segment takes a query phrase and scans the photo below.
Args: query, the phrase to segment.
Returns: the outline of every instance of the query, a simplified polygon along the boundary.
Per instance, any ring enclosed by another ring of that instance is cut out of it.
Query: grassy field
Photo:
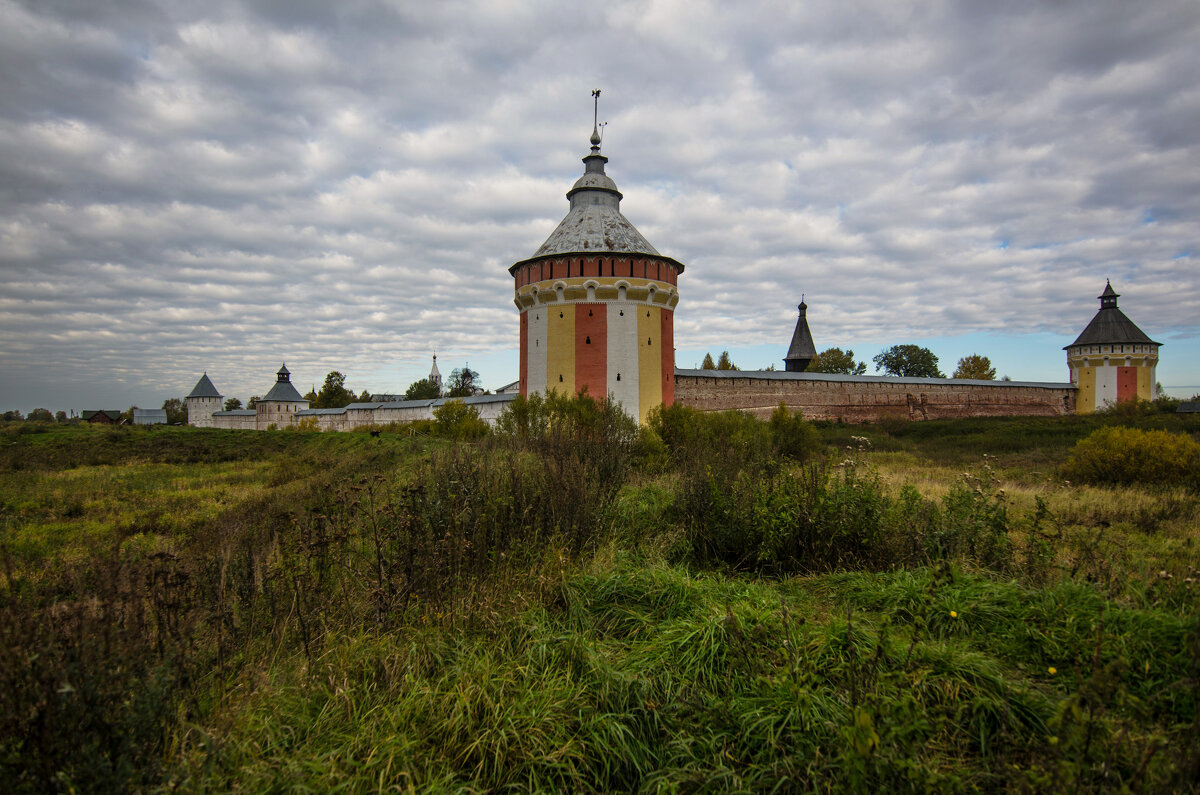
[[[666,413],[647,431],[583,401],[564,401],[512,417],[490,436],[470,443],[388,430],[380,435],[11,425],[0,429],[0,765],[12,791],[972,791],[1194,791],[1200,778],[1200,493],[1191,481],[1109,486],[1067,482],[1062,467],[1081,438],[1112,424],[1200,438],[1198,420],[1152,413],[1090,418],[970,420],[870,426],[817,425]]]

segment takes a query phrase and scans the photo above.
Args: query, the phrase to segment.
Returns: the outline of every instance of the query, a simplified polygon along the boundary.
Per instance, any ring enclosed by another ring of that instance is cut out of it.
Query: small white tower
[[[212,416],[214,412],[222,410],[222,396],[217,390],[205,372],[194,388],[184,399],[188,417],[188,424],[194,427],[214,427]]]

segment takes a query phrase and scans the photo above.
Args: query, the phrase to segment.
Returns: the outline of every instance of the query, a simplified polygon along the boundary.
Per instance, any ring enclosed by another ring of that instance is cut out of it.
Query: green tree
[[[710,353],[707,351],[699,369],[706,370],[713,370],[717,369],[714,361]]]
[[[345,385],[345,376],[337,371],[331,371],[326,377],[322,387],[311,403],[313,408],[341,408],[354,402],[355,396]]]
[[[317,393],[314,387],[307,393],[302,396],[305,400],[309,401],[310,405],[314,403],[317,399]]]
[[[726,349],[720,355],[716,363],[715,369],[720,370],[733,370],[735,371],[740,369],[732,362],[729,352]]]
[[[31,411],[27,417],[27,421],[48,422],[52,422],[54,419],[53,415],[48,409],[42,408],[36,408]]]
[[[475,394],[478,384],[479,374],[467,366],[453,370],[448,381],[446,395],[448,397],[469,397]]]
[[[995,380],[997,371],[992,367],[988,357],[974,354],[960,358],[952,377],[958,379]]]
[[[68,423],[68,416],[64,410],[60,410],[56,412],[55,417],[56,422],[61,423]]]
[[[356,402],[366,403],[371,401],[371,394],[368,389],[364,389],[359,395]]]
[[[19,410],[6,410],[0,418],[6,421],[24,421],[24,414]]]
[[[817,354],[806,368],[806,372],[838,374],[861,375],[865,374],[867,365],[863,362],[855,362],[853,349],[842,350],[836,347],[831,347]]]
[[[436,383],[432,380],[428,378],[424,378],[409,385],[405,394],[405,400],[420,400],[435,399],[440,397],[440,392]]]
[[[242,408],[242,403],[240,399],[235,397],[230,397],[225,400],[224,405],[224,410],[227,411],[238,410]]]
[[[249,399],[246,405],[246,409],[254,409],[259,401],[261,401],[261,396],[253,395]],[[313,394],[313,399],[315,399],[315,393],[311,393]],[[304,397],[308,400],[308,395]]]
[[[187,420],[187,414],[186,407],[182,399],[178,398],[170,398],[163,401],[162,408],[166,413],[166,422],[171,425],[179,425],[186,424]]]
[[[945,377],[938,368],[938,357],[928,349],[910,344],[893,346],[872,358],[877,371],[883,370],[892,376],[941,378]]]

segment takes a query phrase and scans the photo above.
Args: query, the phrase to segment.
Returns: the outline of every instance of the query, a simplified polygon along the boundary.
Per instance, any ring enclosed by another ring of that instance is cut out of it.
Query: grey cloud
[[[799,293],[806,292],[827,344],[992,330],[1075,334],[1108,275],[1148,333],[1183,340],[1197,335],[1197,119],[1198,15],[1192,3],[881,3],[847,11],[841,3],[617,3],[583,9],[547,2],[429,4],[252,2],[0,3],[0,69],[16,77],[0,88],[0,332],[6,335],[4,403],[53,403],[58,387],[80,392],[55,407],[70,408],[110,395],[180,394],[207,368],[222,391],[265,390],[282,357],[302,380],[319,381],[330,368],[405,385],[425,373],[434,348],[485,368],[516,343],[508,264],[531,254],[561,218],[591,127],[589,89],[601,86],[609,171],[625,194],[624,212],[661,251],[686,263],[676,337],[681,348],[758,344],[789,333]],[[497,369],[484,376],[499,385],[513,375]]]

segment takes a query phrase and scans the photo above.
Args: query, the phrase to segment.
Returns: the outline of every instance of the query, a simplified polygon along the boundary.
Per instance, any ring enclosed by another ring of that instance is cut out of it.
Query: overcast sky
[[[592,125],[591,89],[600,88],[608,171],[625,195],[622,212],[660,252],[685,263],[674,329],[680,368],[727,348],[743,368],[781,367],[803,293],[817,349],[849,346],[864,361],[896,342],[930,345],[948,374],[960,356],[981,352],[1015,380],[1066,381],[1064,351],[1095,313],[1107,277],[1127,315],[1163,347],[1158,376],[1163,385],[1200,385],[1200,4],[1192,0],[1045,2],[861,2],[551,1],[429,2],[0,0],[0,409],[144,408],[187,393],[205,370],[226,397],[264,393],[284,360],[302,391],[339,369],[353,390],[400,392],[427,372],[434,351],[444,374],[468,362],[491,389],[516,379],[518,323],[508,265],[532,255],[568,210],[564,194],[580,174]]]

